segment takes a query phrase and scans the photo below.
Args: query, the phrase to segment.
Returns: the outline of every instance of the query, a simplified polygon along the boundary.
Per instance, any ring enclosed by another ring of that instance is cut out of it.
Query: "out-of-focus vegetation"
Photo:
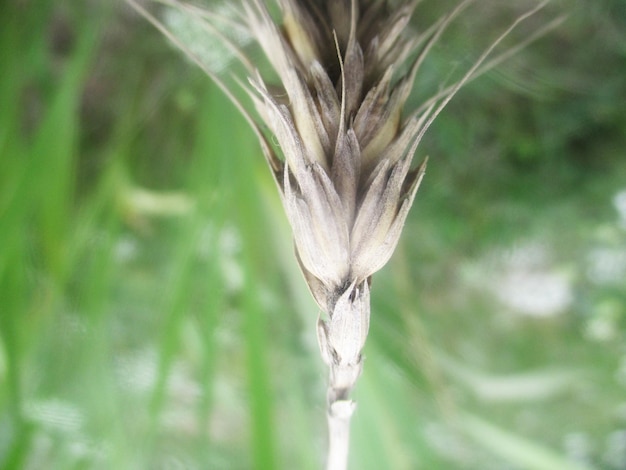
[[[0,467],[4,469],[237,469],[320,468],[325,449],[324,372],[315,341],[316,310],[294,263],[289,233],[277,195],[251,130],[209,79],[125,5],[117,2],[12,0],[0,6]],[[626,469],[626,37],[626,10],[621,0],[581,0],[554,4],[534,27],[566,10],[570,17],[558,29],[462,91],[430,130],[419,152],[432,160],[396,255],[373,282],[373,314],[365,370],[355,394],[359,407],[353,422],[351,469]],[[443,39],[415,91],[414,104],[439,77],[467,68],[473,54],[513,18],[512,9],[478,7]],[[425,2],[418,23],[438,8],[437,2]]]

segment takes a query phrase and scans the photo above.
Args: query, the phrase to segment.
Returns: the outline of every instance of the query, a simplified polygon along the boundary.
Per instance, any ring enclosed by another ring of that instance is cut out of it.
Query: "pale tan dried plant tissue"
[[[275,0],[281,15],[276,20],[263,0],[240,0],[234,20],[260,46],[280,81],[270,84],[239,45],[211,24],[221,20],[209,10],[172,0],[160,2],[202,17],[215,38],[230,48],[246,69],[248,78],[237,83],[247,91],[254,109],[244,106],[227,85],[184,43],[136,0],[127,0],[202,67],[235,103],[257,134],[264,154],[278,186],[288,220],[292,228],[298,262],[312,294],[323,313],[318,320],[317,332],[322,359],[329,366],[328,405],[329,446],[326,462],[328,470],[341,470],[347,468],[350,421],[356,405],[349,396],[362,370],[362,352],[370,324],[370,291],[372,275],[386,264],[393,253],[426,167],[426,159],[413,166],[413,157],[424,134],[438,114],[465,83],[498,64],[559,23],[562,18],[556,19],[498,55],[491,54],[509,33],[548,2],[542,2],[513,21],[456,82],[444,86],[415,110],[404,107],[426,56],[452,21],[460,16],[473,1],[463,0],[426,30],[418,33],[409,23],[419,1],[353,0]],[[263,123],[272,135],[262,132]]]

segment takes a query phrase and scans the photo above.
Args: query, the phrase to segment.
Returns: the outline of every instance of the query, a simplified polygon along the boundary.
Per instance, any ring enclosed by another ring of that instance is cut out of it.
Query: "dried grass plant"
[[[433,121],[464,84],[497,65],[562,21],[559,17],[500,54],[494,54],[495,49],[522,22],[539,11],[548,2],[542,2],[513,21],[510,26],[497,37],[456,82],[441,86],[438,92],[411,111],[404,106],[427,55],[452,21],[460,17],[472,1],[463,0],[426,30],[418,33],[409,23],[419,1],[351,0],[276,0],[281,16],[277,21],[262,0],[241,0],[234,19],[206,9],[172,0],[162,2],[202,19],[204,27],[236,56],[247,72],[249,82],[236,78],[236,82],[247,94],[254,106],[245,106],[232,88],[183,41],[137,1],[126,0],[201,66],[232,100],[253,127],[280,193],[292,229],[297,259],[312,294],[323,314],[318,319],[317,333],[322,358],[329,368],[328,407],[329,447],[326,466],[330,470],[347,468],[350,422],[356,404],[349,397],[363,368],[362,352],[369,330],[371,276],[385,265],[393,253],[426,168],[426,159],[414,167],[411,162],[421,139]],[[279,80],[270,84],[236,40],[224,31],[225,24],[258,42]],[[272,135],[261,130],[264,124]],[[279,147],[269,143],[274,138]]]

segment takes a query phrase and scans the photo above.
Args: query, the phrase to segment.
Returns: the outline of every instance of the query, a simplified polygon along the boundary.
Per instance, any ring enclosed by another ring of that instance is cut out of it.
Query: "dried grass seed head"
[[[241,0],[242,10],[230,9],[238,19],[176,0],[156,0],[205,23],[204,27],[225,45],[249,72],[252,90],[235,77],[252,99],[261,119],[275,136],[284,156],[280,158],[256,119],[219,75],[196,54],[191,46],[157,19],[136,0],[126,0],[188,55],[224,92],[241,112],[255,132],[278,185],[293,229],[297,256],[313,295],[323,310],[331,313],[339,297],[353,286],[362,290],[362,284],[390,258],[424,172],[425,162],[411,170],[411,160],[422,137],[435,118],[464,84],[496,66],[561,23],[565,16],[558,17],[500,54],[491,57],[492,52],[518,25],[544,7],[550,0],[545,0],[518,18],[490,44],[461,78],[442,88],[403,118],[403,108],[416,76],[427,54],[451,22],[462,13],[473,0],[462,0],[448,13],[418,34],[409,25],[409,20],[419,0],[275,0],[283,14],[277,26],[263,0]],[[238,31],[258,42],[278,75],[280,83],[267,84],[230,30]]]
[[[410,171],[415,141],[425,119],[413,116],[402,122],[401,114],[412,85],[420,55],[402,76],[393,77],[424,38],[412,34],[407,25],[415,2],[392,9],[385,1],[338,1],[318,2],[278,0],[283,14],[282,29],[277,26],[262,1],[253,1],[246,6],[246,21],[281,80],[281,90],[288,98],[288,104],[282,103],[258,74],[251,80],[259,98],[255,100],[258,111],[277,140],[284,156],[280,184],[287,214],[293,229],[298,258],[315,298],[324,310],[332,313],[335,303],[352,283],[360,285],[387,262],[394,250],[424,169]]]

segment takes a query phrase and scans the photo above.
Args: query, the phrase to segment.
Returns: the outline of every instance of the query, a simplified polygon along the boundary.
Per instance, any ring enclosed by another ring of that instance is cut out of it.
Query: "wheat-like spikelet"
[[[354,405],[348,396],[362,370],[362,351],[369,329],[371,276],[389,261],[424,173],[426,161],[412,168],[413,155],[426,129],[461,86],[545,31],[539,31],[521,44],[486,62],[495,47],[517,24],[543,7],[543,3],[519,18],[494,41],[458,81],[446,87],[414,111],[403,109],[426,55],[450,23],[472,2],[463,0],[454,9],[419,35],[408,23],[419,1],[393,2],[382,0],[276,0],[283,17],[275,21],[263,0],[242,0],[238,22],[257,41],[280,80],[269,84],[242,51],[216,30],[216,34],[237,54],[249,72],[249,85],[239,82],[248,91],[260,120],[269,128],[280,150],[270,145],[258,122],[211,70],[205,68],[237,104],[255,130],[278,186],[293,233],[297,258],[308,285],[324,316],[318,320],[318,339],[323,360],[329,366],[328,413],[330,437],[328,469],[343,469],[347,465],[349,424]],[[187,4],[188,11],[202,12]],[[128,0],[146,15],[146,10]]]

